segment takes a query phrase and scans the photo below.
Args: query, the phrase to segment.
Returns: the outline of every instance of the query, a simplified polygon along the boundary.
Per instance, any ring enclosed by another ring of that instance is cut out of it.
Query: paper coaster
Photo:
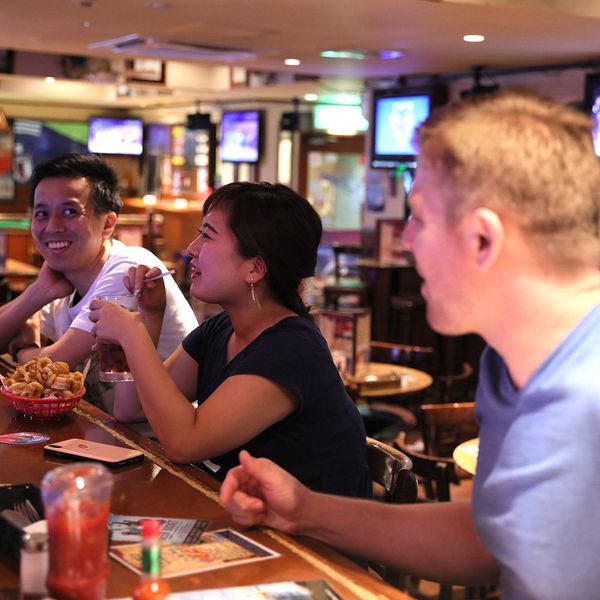
[[[50,436],[44,434],[32,432],[19,432],[0,435],[0,443],[9,444],[30,444],[46,442],[50,440]]]

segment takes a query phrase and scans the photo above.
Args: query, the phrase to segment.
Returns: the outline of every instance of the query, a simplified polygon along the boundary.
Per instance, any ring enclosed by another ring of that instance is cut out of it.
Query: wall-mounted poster
[[[14,182],[12,174],[12,162],[13,140],[12,135],[9,131],[5,133],[0,133],[0,201],[5,202],[13,201],[14,196]]]

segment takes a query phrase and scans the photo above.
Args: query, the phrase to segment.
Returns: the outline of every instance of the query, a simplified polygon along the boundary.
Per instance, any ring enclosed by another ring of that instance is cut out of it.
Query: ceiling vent
[[[179,59],[226,61],[254,58],[255,53],[247,49],[193,44],[185,42],[160,40],[150,37],[145,37],[138,34],[133,34],[97,42],[87,45],[91,49],[108,49],[115,53],[128,54],[143,56],[159,59]]]

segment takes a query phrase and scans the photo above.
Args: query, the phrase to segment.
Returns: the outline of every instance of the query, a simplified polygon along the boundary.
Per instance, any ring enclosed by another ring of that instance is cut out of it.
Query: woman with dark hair
[[[131,313],[113,304],[95,301],[91,306],[98,339],[123,346],[136,386],[117,384],[114,413],[122,421],[148,419],[169,457],[174,461],[201,463],[220,479],[237,463],[240,449],[272,459],[287,468],[312,489],[342,495],[369,497],[370,483],[365,454],[365,433],[358,411],[346,393],[322,335],[309,316],[299,292],[303,279],[314,274],[322,228],[318,214],[306,200],[284,185],[238,182],[221,187],[206,200],[200,234],[188,247],[192,270],[191,295],[204,301],[221,305],[224,311],[201,324],[163,365],[156,355],[149,332],[159,330],[164,302],[162,281],[143,281],[157,272],[142,266],[131,270],[126,282],[130,291],[141,290],[140,314]]]

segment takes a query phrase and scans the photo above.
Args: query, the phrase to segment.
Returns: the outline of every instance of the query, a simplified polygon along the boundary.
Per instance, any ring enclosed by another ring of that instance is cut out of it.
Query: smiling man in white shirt
[[[37,166],[33,172],[31,198],[32,214],[31,233],[38,250],[45,260],[38,277],[21,295],[0,309],[0,347],[8,349],[20,364],[36,356],[51,356],[53,360],[66,361],[73,370],[91,355],[95,358],[93,324],[89,319],[89,302],[97,296],[126,293],[123,278],[132,266],[144,264],[166,270],[165,264],[145,248],[127,246],[112,238],[122,204],[117,175],[105,161],[94,155],[74,155],[62,156]],[[171,354],[186,335],[198,325],[191,307],[171,277],[165,282],[167,293],[167,307],[161,331],[156,333],[157,350],[165,358]],[[88,391],[86,397],[106,409],[111,410],[111,390],[109,385],[99,383],[97,365],[95,360],[86,384]],[[40,333],[53,342],[42,348]]]

